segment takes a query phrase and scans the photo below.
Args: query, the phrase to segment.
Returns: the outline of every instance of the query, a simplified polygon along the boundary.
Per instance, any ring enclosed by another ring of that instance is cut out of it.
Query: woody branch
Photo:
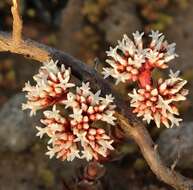
[[[193,181],[183,176],[177,172],[167,167],[162,161],[154,144],[148,131],[142,122],[137,119],[128,108],[127,103],[112,89],[110,84],[103,79],[97,71],[82,62],[67,54],[61,51],[33,41],[31,40],[26,40],[22,39],[22,20],[19,14],[19,0],[13,0],[12,12],[13,18],[13,35],[6,33],[0,33],[0,52],[9,52],[22,55],[31,59],[41,62],[51,59],[59,60],[59,64],[63,64],[67,67],[71,67],[72,74],[81,81],[90,81],[91,85],[94,89],[101,89],[103,94],[112,94],[115,98],[115,103],[117,107],[116,116],[118,120],[120,126],[124,133],[127,138],[132,138],[138,145],[141,151],[149,166],[156,176],[161,180],[174,188],[178,190],[193,190]]]

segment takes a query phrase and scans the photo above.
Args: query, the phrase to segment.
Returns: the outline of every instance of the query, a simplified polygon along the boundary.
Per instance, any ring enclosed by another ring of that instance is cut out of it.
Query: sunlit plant
[[[88,83],[83,83],[79,86],[69,81],[71,73],[70,68],[66,69],[63,65],[59,66],[52,60],[46,62],[40,68],[38,73],[33,77],[36,85],[32,85],[28,82],[23,89],[27,94],[27,103],[23,104],[23,109],[31,109],[30,115],[34,115],[39,110],[46,109],[44,112],[44,118],[40,120],[44,127],[37,126],[37,135],[41,138],[46,134],[50,139],[48,142],[48,152],[46,153],[51,159],[54,155],[58,159],[71,161],[75,158],[84,158],[88,161],[94,159],[98,160],[100,156],[107,157],[110,151],[114,149],[112,145],[113,141],[103,128],[99,128],[92,125],[97,121],[102,121],[115,126],[116,118],[113,116],[115,107],[112,95],[106,95],[106,98],[100,96],[100,91],[93,93]],[[179,77],[179,70],[175,74],[170,70],[169,79],[165,80],[161,78],[157,81],[153,81],[152,74],[155,68],[162,69],[168,68],[168,62],[177,57],[174,43],[170,44],[164,40],[164,34],[152,31],[149,36],[151,39],[150,43],[145,48],[142,39],[144,33],[137,32],[133,33],[134,41],[124,35],[122,40],[118,41],[118,45],[114,48],[111,47],[107,54],[108,58],[106,61],[110,66],[103,69],[103,73],[105,78],[110,76],[116,79],[116,85],[120,82],[130,83],[131,82],[137,82],[138,87],[133,89],[133,92],[128,93],[130,100],[130,106],[134,108],[133,111],[138,117],[142,117],[145,122],[149,123],[153,120],[158,128],[162,124],[168,127],[179,126],[179,123],[182,119],[178,117],[179,113],[176,102],[185,100],[188,93],[184,86],[187,82]],[[52,110],[47,109],[52,106]],[[76,87],[74,91],[72,89]],[[57,108],[59,105],[60,109]]]
[[[100,184],[98,180],[104,175],[104,169],[98,161],[110,160],[107,158],[101,160],[101,157],[107,157],[115,145],[113,142],[121,142],[123,138],[131,138],[139,147],[142,154],[153,173],[161,180],[175,189],[186,190],[192,189],[193,185],[192,180],[180,174],[174,170],[177,163],[178,159],[172,164],[171,168],[165,165],[161,158],[157,149],[158,147],[153,141],[145,125],[130,112],[129,106],[125,100],[118,96],[118,93],[112,88],[110,83],[106,82],[95,69],[90,67],[73,57],[63,52],[51,47],[28,40],[24,39],[22,35],[23,21],[20,12],[20,0],[13,0],[11,10],[13,18],[13,25],[12,36],[8,33],[0,33],[0,51],[19,54],[29,58],[40,62],[44,62],[37,75],[35,75],[33,83],[27,82],[23,90],[26,91],[27,102],[23,105],[23,109],[31,109],[30,116],[35,115],[37,111],[43,111],[44,116],[41,120],[42,126],[37,126],[37,134],[41,139],[44,135],[48,135],[48,152],[46,153],[51,159],[54,155],[58,159],[71,161],[75,158],[90,160],[98,160],[89,163],[84,169],[80,182],[74,184],[76,188],[78,184],[86,185],[85,187],[90,189],[91,185]],[[107,63],[111,66],[103,69],[103,73],[105,78],[110,76],[116,79],[116,85],[120,82],[129,83],[135,83],[136,87],[129,94],[130,105],[137,116],[148,122],[154,121],[159,128],[162,124],[168,127],[178,126],[180,121],[177,103],[186,99],[188,92],[184,87],[187,82],[179,77],[179,71],[175,72],[171,71],[168,79],[155,79],[152,74],[155,69],[164,69],[168,68],[168,62],[176,57],[175,48],[175,43],[168,44],[163,35],[157,31],[152,31],[149,37],[151,43],[143,43],[143,33],[137,32],[133,34],[134,40],[130,39],[125,35],[115,48],[111,48],[107,53],[108,58]],[[72,68],[74,78],[83,84],[73,83],[70,76]],[[104,123],[117,126],[112,130],[106,130]],[[102,88],[103,97],[100,96],[100,91],[92,91],[98,88]],[[52,58],[60,60],[60,64],[52,60]],[[105,95],[105,91],[109,94],[113,94],[114,98],[110,95]],[[67,66],[71,68],[65,68],[61,63]],[[90,80],[90,84],[84,82]],[[117,106],[116,111],[114,103]]]
[[[50,61],[44,63],[42,67],[41,66],[38,73],[33,77],[35,81],[35,85],[32,85],[28,82],[22,90],[27,92],[27,103],[23,104],[23,109],[31,109],[30,115],[34,115],[37,110],[46,109],[44,112],[44,118],[40,120],[44,127],[36,127],[38,131],[37,135],[41,138],[46,134],[50,139],[48,142],[48,152],[46,153],[51,158],[54,156],[61,159],[71,161],[75,158],[84,158],[87,160],[97,159],[101,156],[106,157],[110,150],[114,150],[112,145],[113,141],[106,133],[104,129],[95,127],[93,123],[100,120],[115,126],[116,118],[113,116],[114,112],[113,97],[107,94],[105,98],[100,96],[100,91],[93,93],[90,88],[89,83],[83,83],[80,87],[70,82],[70,68],[66,69],[62,64],[60,68],[57,65],[57,61],[50,60]],[[71,90],[76,86],[75,93]],[[63,107],[61,109],[57,109],[57,106]],[[47,109],[52,106],[52,110],[47,110]],[[67,110],[67,114],[63,113]]]
[[[164,69],[168,68],[168,62],[178,56],[175,52],[175,43],[170,44],[165,40],[165,36],[157,31],[152,31],[149,36],[152,40],[145,46],[142,39],[144,33],[140,33],[138,32],[133,33],[134,41],[127,37],[127,35],[124,35],[122,40],[118,41],[118,45],[114,48],[111,47],[109,51],[107,51],[107,55],[109,58],[105,61],[111,66],[103,69],[103,73],[105,78],[110,76],[117,80],[115,84],[118,84],[120,82],[130,83],[131,82],[137,82],[138,88],[134,88],[133,91],[128,94],[130,98],[130,106],[134,108],[133,112],[137,114],[138,117],[142,117],[148,124],[152,120],[154,121],[159,129],[160,124],[164,124],[167,128],[172,127],[175,125],[179,127],[179,123],[182,119],[178,117],[179,112],[175,102],[184,101],[186,98],[187,93],[188,95],[188,90],[184,89],[184,85],[188,82],[179,77],[179,70],[175,74],[170,69],[169,79],[165,80],[161,78],[155,81],[152,77],[153,69]]]

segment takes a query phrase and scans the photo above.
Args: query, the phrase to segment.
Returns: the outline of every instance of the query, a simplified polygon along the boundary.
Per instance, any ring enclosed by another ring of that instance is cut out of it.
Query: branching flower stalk
[[[186,95],[188,94],[188,90],[184,89],[184,85],[188,82],[179,77],[179,70],[175,74],[170,69],[169,79],[165,80],[161,78],[157,81],[154,81],[152,77],[152,72],[156,69],[164,69],[168,68],[168,62],[178,56],[175,52],[175,43],[169,44],[163,39],[165,38],[163,34],[158,32],[152,31],[150,35],[151,41],[145,48],[142,40],[144,33],[139,34],[138,30],[136,33],[133,33],[134,41],[133,41],[124,34],[122,41],[118,41],[118,45],[114,48],[111,47],[109,51],[107,51],[107,56],[110,58],[106,60],[111,67],[104,68],[103,74],[105,78],[110,76],[116,79],[116,85],[120,82],[137,82],[138,86],[138,89],[133,88],[133,92],[128,94],[131,100],[130,105],[134,108],[133,112],[137,114],[138,117],[142,117],[148,124],[153,120],[158,128],[160,127],[160,124],[164,124],[168,128],[175,126],[179,126],[179,122],[183,120],[177,117],[179,114],[178,108],[176,106],[176,102],[183,101],[186,99]]]

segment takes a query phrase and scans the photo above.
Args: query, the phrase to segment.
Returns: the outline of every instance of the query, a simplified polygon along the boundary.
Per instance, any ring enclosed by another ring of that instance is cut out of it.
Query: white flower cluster
[[[161,123],[163,123],[167,128],[171,127],[175,126],[173,125],[179,126],[179,122],[183,119],[175,117],[175,115],[179,115],[178,109],[177,108],[175,104],[176,102],[185,100],[188,93],[187,89],[183,89],[184,85],[188,82],[178,77],[179,72],[174,73],[170,70],[170,78],[164,81],[163,79],[159,79],[158,82],[158,86],[157,88],[147,85],[145,89],[143,88],[138,90],[134,89],[133,92],[128,94],[131,99],[131,107],[135,108],[133,111],[135,114],[136,112],[138,117],[143,117],[143,120],[147,121],[148,124],[152,120],[154,120],[158,128],[159,128]]]
[[[75,123],[80,123],[83,119],[83,115],[85,116],[86,115],[87,116],[89,121],[101,120],[110,124],[112,125],[116,124],[114,122],[116,118],[114,117],[113,117],[115,105],[112,105],[114,98],[110,95],[106,95],[106,97],[105,98],[101,97],[100,96],[101,91],[97,91],[95,94],[91,92],[91,90],[89,86],[89,82],[85,83],[82,83],[82,86],[76,88],[76,94],[70,93],[68,93],[67,98],[67,100],[63,102],[66,104],[66,108],[71,107],[73,111],[73,113],[71,116],[74,120]]]
[[[95,127],[94,122],[99,120],[114,125],[116,119],[113,115],[115,106],[113,104],[113,99],[112,95],[108,95],[104,98],[100,96],[100,91],[92,93],[88,83],[82,83],[82,87],[77,87],[75,93],[69,92],[69,88],[74,86],[74,84],[69,82],[70,78],[70,69],[66,70],[62,64],[60,70],[57,66],[57,62],[52,61],[46,62],[40,69],[38,74],[34,76],[34,79],[37,84],[33,86],[27,83],[23,90],[28,92],[27,93],[28,102],[23,105],[23,109],[31,109],[31,115],[35,113],[37,110],[46,108],[49,106],[53,105],[52,111],[44,110],[44,119],[40,120],[44,127],[36,127],[38,130],[37,136],[41,138],[46,134],[50,139],[48,142],[48,152],[46,153],[51,159],[54,155],[58,159],[71,161],[75,158],[85,158],[86,160],[97,159],[101,156],[106,157],[111,149],[113,150],[112,144],[113,140],[106,134],[104,129]],[[72,113],[68,116],[63,116],[60,111],[55,108],[57,104],[65,106],[65,110]]]
[[[105,78],[110,76],[116,79],[116,85],[120,82],[137,81],[140,74],[140,70],[143,70],[143,66],[148,64],[152,69],[156,67],[164,69],[168,67],[166,63],[173,59],[178,55],[175,52],[175,43],[169,44],[164,40],[165,36],[157,31],[152,31],[149,37],[151,37],[151,42],[147,47],[143,48],[143,42],[142,38],[144,34],[138,32],[133,33],[134,41],[133,41],[126,35],[124,35],[122,41],[118,41],[118,45],[114,48],[110,47],[110,51],[107,51],[107,56],[110,58],[105,61],[111,66],[103,69],[103,73]]]
[[[32,110],[31,111],[30,115],[35,115],[36,111],[40,109],[42,109],[59,102],[67,95],[68,91],[69,88],[74,86],[74,84],[73,83],[69,83],[70,77],[70,72],[71,74],[70,68],[66,70],[63,64],[60,69],[57,66],[57,60],[55,63],[52,59],[51,61],[45,62],[41,68],[40,66],[39,73],[32,78],[35,80],[36,84],[35,86],[31,85],[28,80],[23,89],[23,91],[27,92],[26,98],[28,99],[27,103],[22,105],[23,110],[28,109]]]
[[[98,155],[103,155],[101,156],[107,157],[108,149],[112,150],[113,148],[111,145],[113,141],[105,133],[104,129],[95,129],[91,127],[92,123],[99,120],[106,122],[114,126],[116,118],[113,115],[115,106],[111,103],[113,103],[113,97],[107,94],[105,98],[100,97],[100,90],[94,94],[90,91],[89,83],[82,83],[82,86],[76,88],[76,94],[68,93],[67,100],[63,102],[66,106],[66,108],[70,107],[73,112],[70,116],[72,118],[71,125],[73,129],[73,133],[78,137],[76,140],[80,141],[83,148],[82,156],[89,160],[94,156],[95,159],[98,159]]]
[[[110,76],[116,79],[116,85],[120,82],[134,82],[136,81],[139,86],[138,90],[134,89],[133,93],[129,93],[129,97],[131,98],[131,105],[134,109],[133,112],[137,114],[138,117],[142,117],[148,124],[153,119],[159,128],[161,123],[168,127],[172,127],[175,125],[179,126],[179,123],[182,119],[176,117],[176,115],[179,115],[178,110],[176,106],[176,102],[185,100],[188,93],[188,91],[182,88],[188,82],[178,77],[179,72],[175,73],[171,72],[170,74],[170,78],[166,80],[161,79],[157,82],[153,82],[152,73],[155,68],[163,69],[168,68],[167,62],[168,62],[178,56],[175,52],[175,43],[170,44],[165,40],[165,36],[157,31],[152,31],[149,36],[151,41],[144,48],[143,37],[144,33],[139,33],[138,31],[133,34],[134,41],[124,35],[122,40],[118,41],[118,45],[114,48],[110,47],[110,49],[107,53],[108,58],[106,61],[111,66],[103,69],[104,79]],[[153,84],[158,84],[155,88]]]
[[[45,154],[47,155],[51,158],[55,157],[62,160],[72,161],[76,157],[80,158],[78,149],[77,144],[75,141],[76,137],[72,132],[71,130],[69,121],[62,116],[56,108],[55,104],[52,111],[44,111],[44,116],[46,117],[40,121],[46,126],[44,127],[36,127],[38,131],[37,135],[41,138],[46,134],[50,139],[48,142],[48,152]]]

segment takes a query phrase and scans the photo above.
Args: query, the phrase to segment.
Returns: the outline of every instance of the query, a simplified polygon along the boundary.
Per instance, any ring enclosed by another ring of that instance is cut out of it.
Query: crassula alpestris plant
[[[113,141],[106,133],[104,129],[94,127],[93,123],[100,120],[114,126],[116,118],[113,116],[114,112],[113,97],[107,94],[105,98],[100,96],[100,90],[93,94],[89,86],[89,82],[83,83],[80,87],[70,82],[70,75],[71,73],[70,68],[66,69],[62,64],[60,68],[57,65],[57,61],[50,60],[50,61],[44,63],[42,67],[40,67],[38,74],[33,77],[36,84],[32,85],[28,82],[22,90],[27,92],[26,96],[28,100],[27,103],[23,104],[23,109],[31,109],[30,115],[34,115],[37,110],[45,109],[44,114],[44,118],[40,120],[44,127],[36,127],[38,131],[37,135],[41,138],[46,134],[50,139],[48,142],[48,152],[46,153],[51,158],[54,156],[62,160],[66,160],[71,161],[75,158],[84,158],[88,161],[93,159],[97,159],[100,156],[106,157],[110,150],[114,150],[112,146]],[[61,111],[65,109],[68,113],[66,114]],[[46,110],[52,105],[52,110]],[[74,93],[71,89],[76,86]],[[57,106],[62,108],[62,110],[57,109]]]
[[[57,61],[50,60],[44,63],[34,78],[36,84],[32,85],[28,82],[23,89],[27,94],[27,103],[23,105],[23,109],[31,109],[30,115],[34,115],[36,111],[44,109],[44,118],[40,120],[44,127],[37,126],[37,134],[41,139],[45,134],[50,138],[48,142],[48,152],[46,153],[51,159],[54,155],[58,159],[71,161],[75,158],[84,158],[88,161],[94,159],[98,160],[100,156],[106,157],[114,149],[112,145],[113,141],[103,128],[95,127],[94,123],[97,121],[102,121],[115,126],[116,118],[113,116],[115,107],[112,95],[106,95],[106,97],[100,97],[100,90],[95,93],[92,92],[88,82],[84,83],[80,86],[70,82],[70,68],[66,69],[63,65],[57,67]],[[176,102],[185,100],[188,93],[183,87],[187,82],[179,77],[179,70],[175,74],[170,70],[169,79],[165,80],[161,78],[156,81],[152,79],[152,72],[156,69],[164,69],[168,68],[168,62],[177,57],[174,43],[170,44],[164,40],[164,34],[152,31],[149,36],[152,40],[145,48],[142,40],[143,34],[138,32],[133,33],[134,41],[124,35],[122,40],[118,41],[118,45],[114,48],[111,47],[107,53],[108,59],[106,60],[110,67],[103,68],[103,73],[105,78],[110,76],[116,79],[116,84],[123,82],[127,83],[136,82],[138,87],[133,89],[133,92],[128,93],[130,100],[130,106],[134,108],[133,111],[138,117],[142,117],[148,123],[153,120],[158,128],[162,124],[168,127],[179,126],[179,122],[183,119],[177,117],[179,114]],[[51,110],[46,109],[52,106]]]
[[[110,84],[104,80],[96,70],[84,64],[84,63],[68,54],[46,45],[35,42],[29,39],[24,39],[22,34],[23,30],[23,25],[22,18],[20,14],[20,0],[13,0],[11,10],[13,18],[13,29],[11,35],[7,32],[0,32],[0,52],[7,52],[21,55],[30,59],[44,63],[39,72],[35,77],[35,84],[31,86],[29,82],[24,89],[27,93],[27,103],[23,105],[23,109],[31,109],[31,115],[35,114],[37,110],[45,110],[44,117],[41,121],[44,127],[37,127],[38,131],[37,135],[41,137],[45,134],[49,135],[48,155],[51,157],[55,156],[63,160],[72,160],[76,157],[81,158],[86,158],[87,160],[96,159],[100,160],[100,156],[107,156],[112,148],[113,141],[98,124],[99,120],[114,124],[115,119],[113,115],[116,115],[116,125],[125,133],[120,133],[126,138],[131,138],[138,146],[143,156],[153,173],[161,180],[175,189],[184,190],[193,190],[193,181],[174,170],[176,160],[171,169],[162,161],[157,148],[144,124],[128,109],[129,103],[120,97]],[[134,89],[133,93],[129,92],[129,98],[136,114],[149,122],[153,119],[158,127],[164,123],[168,128],[179,124],[180,119],[176,117],[178,110],[175,104],[179,101],[184,100],[188,92],[183,89],[186,81],[178,77],[178,72],[174,73],[170,72],[170,78],[165,80],[161,79],[156,81],[152,79],[152,73],[155,68],[166,69],[168,62],[176,57],[174,44],[169,44],[164,40],[164,36],[158,32],[152,32],[150,36],[151,41],[149,45],[143,46],[142,39],[143,34],[136,32],[134,35],[134,42],[125,35],[115,48],[111,48],[108,53],[110,68],[104,68],[105,77],[110,76],[117,79],[117,82],[136,82],[138,85],[138,89]],[[98,180],[105,172],[97,161],[89,163],[85,169],[81,182],[88,185],[91,181],[98,184]],[[75,90],[73,83],[69,82],[70,78],[70,69],[62,67],[57,67],[57,63],[51,60],[60,60],[60,65],[64,64],[72,69],[72,74],[79,82],[90,81],[90,86],[94,89],[101,88],[103,96],[106,94],[114,94],[115,111],[111,95],[101,98],[98,93],[93,93],[90,88],[85,99],[85,92],[81,89],[88,89],[89,85],[84,83]],[[73,93],[73,98],[70,94],[70,102],[68,96],[69,92]],[[100,97],[100,101],[96,101],[96,97]],[[85,120],[83,116],[87,116]]]
[[[133,112],[137,114],[138,117],[142,117],[144,121],[147,121],[148,125],[151,120],[155,121],[157,127],[159,128],[161,124],[165,125],[168,128],[175,126],[173,125],[179,126],[179,122],[183,119],[177,117],[179,113],[176,103],[180,101],[184,101],[189,91],[183,88],[187,81],[179,77],[179,71],[174,73],[171,69],[170,71],[169,78],[165,80],[161,78],[157,80],[153,80],[152,74],[155,69],[168,69],[168,62],[178,56],[175,52],[175,43],[170,44],[165,40],[165,36],[157,31],[152,31],[149,36],[151,41],[144,47],[143,38],[144,33],[137,32],[133,33],[134,41],[133,41],[124,34],[122,41],[118,41],[118,45],[114,48],[111,47],[109,51],[107,51],[107,55],[109,58],[105,61],[111,66],[103,69],[103,73],[106,78],[110,76],[116,79],[116,85],[120,82],[130,83],[131,82],[137,82],[138,87],[133,89],[134,90],[127,95],[130,97],[130,106],[134,108]]]

